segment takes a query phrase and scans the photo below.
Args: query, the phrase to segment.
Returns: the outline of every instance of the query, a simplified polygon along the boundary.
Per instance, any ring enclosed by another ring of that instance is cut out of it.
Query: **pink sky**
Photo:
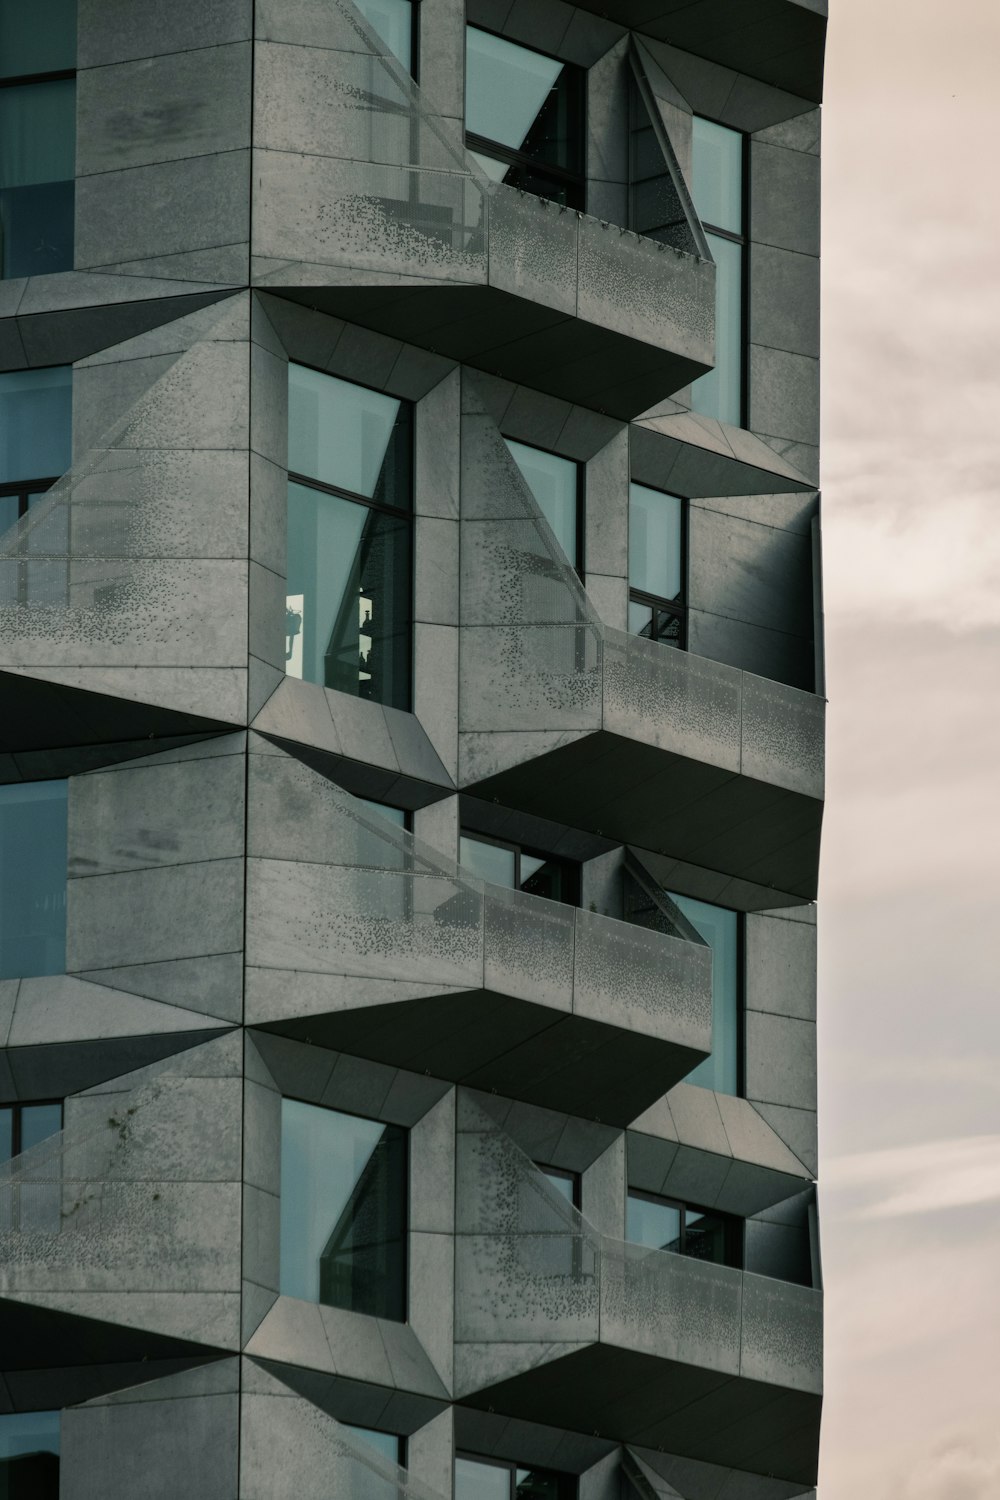
[[[1000,866],[1000,497],[1000,140],[1000,5],[983,0],[831,0],[825,119],[824,281],[824,503],[830,743],[821,917],[821,1101],[825,1277],[827,1286],[827,1391],[820,1500],[996,1500],[1000,1495]]]

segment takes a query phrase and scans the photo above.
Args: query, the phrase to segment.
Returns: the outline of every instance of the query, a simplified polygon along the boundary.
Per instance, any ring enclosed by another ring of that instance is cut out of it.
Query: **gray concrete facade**
[[[415,77],[394,56],[362,0],[78,0],[74,269],[0,281],[0,375],[72,367],[72,460],[0,535],[0,792],[66,781],[65,958],[60,970],[0,976],[0,1111],[61,1100],[63,1129],[0,1163],[0,1418],[59,1411],[60,1495],[75,1500],[457,1499],[455,1454],[565,1475],[564,1500],[787,1500],[814,1495],[822,1402],[822,1291],[816,1211],[816,904],[824,783],[824,696],[818,478],[820,96],[827,0],[421,0],[413,5]],[[287,672],[289,364],[409,402],[413,424],[409,707],[377,702]],[[290,1295],[282,1278],[282,1100],[378,1121],[406,1133],[405,1321]],[[586,96],[585,211],[491,179],[464,142],[466,24],[578,68]],[[741,133],[745,176],[742,427],[693,410],[692,383],[716,364],[716,266],[692,199],[695,116]],[[630,483],[675,495],[683,508],[684,650],[630,632]],[[736,1082],[724,1092],[689,1076],[724,1047],[714,990],[721,966],[685,901],[734,912]],[[630,1240],[637,1194],[726,1220],[726,1264]],[[470,866],[460,835],[565,861],[577,885],[571,902],[493,883]],[[578,465],[578,556],[569,557],[507,444],[525,444]],[[678,218],[674,244],[636,230],[632,137],[640,100]],[[367,1444],[358,1427],[398,1436],[399,1464]],[[0,799],[0,875],[24,853],[6,844]],[[571,1204],[546,1172],[575,1182]]]

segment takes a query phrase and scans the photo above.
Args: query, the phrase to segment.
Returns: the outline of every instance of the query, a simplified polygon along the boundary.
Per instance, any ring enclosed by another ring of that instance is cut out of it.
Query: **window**
[[[579,210],[585,207],[584,154],[585,70],[475,27],[466,27],[466,142],[472,154],[489,178]]]
[[[64,366],[0,373],[0,537],[30,511],[71,464],[72,367]],[[50,510],[30,531],[21,556],[0,562],[0,597],[5,602],[62,602],[65,597],[67,563],[53,554],[68,553],[68,510],[61,506]]]
[[[397,1321],[406,1321],[407,1133],[403,1128],[290,1099],[282,1100],[280,1231],[280,1287],[282,1294]]]
[[[64,973],[65,969],[66,890],[67,878],[67,781],[47,781],[0,786],[0,979]]]
[[[686,503],[677,496],[633,482],[629,491],[629,632],[681,649],[686,646]]]
[[[579,1173],[568,1170],[550,1167],[540,1163],[535,1163],[538,1169],[558,1193],[573,1207],[577,1209],[581,1209],[581,1181]]]
[[[744,176],[745,138],[741,133],[697,116],[693,117],[692,196],[716,264],[716,367],[692,384],[692,409],[738,427],[744,423],[744,265],[746,234]]]
[[[671,899],[710,947],[712,955],[712,1052],[683,1081],[732,1095],[741,1093],[741,1070],[742,940],[740,916],[737,912],[685,896],[669,893]]]
[[[464,833],[460,836],[460,864],[482,879],[495,885],[521,890],[570,905],[579,905],[579,867],[573,862],[525,849],[518,845]]]
[[[286,673],[395,708],[410,709],[411,688],[412,540],[412,407],[406,402],[295,364],[289,366],[289,475],[286,627]]]
[[[61,1185],[51,1177],[44,1181],[10,1181],[0,1195],[0,1230],[18,1229],[26,1232],[53,1233],[59,1230],[61,1218]],[[0,1105],[0,1165],[30,1150],[62,1130],[63,1112],[61,1100]],[[5,1494],[2,1482],[2,1465],[0,1465],[0,1498]]]
[[[582,545],[583,469],[579,463],[510,439],[505,439],[506,445],[563,551],[578,573],[583,571]]]
[[[0,277],[26,277],[72,269],[74,213],[76,0],[47,0],[43,25],[36,8],[19,0],[0,0]]]
[[[512,1462],[458,1455],[455,1460],[454,1500],[574,1500],[577,1485],[572,1477],[546,1469],[521,1467]]]
[[[10,1500],[59,1500],[60,1411],[55,1410],[0,1414],[0,1494]]]
[[[742,1221],[734,1217],[657,1196],[629,1190],[627,1199],[626,1238],[629,1242],[717,1264],[740,1266],[742,1259]]]
[[[17,1103],[0,1106],[0,1164],[39,1144],[62,1129],[62,1101],[47,1101],[38,1103]]]
[[[404,1437],[384,1431],[367,1428],[347,1423],[341,1424],[350,1432],[361,1439],[365,1444],[391,1463],[405,1467],[406,1455],[406,1441]]]
[[[416,47],[415,43],[416,7],[410,0],[354,0],[359,10],[372,29],[406,70],[415,76]]]

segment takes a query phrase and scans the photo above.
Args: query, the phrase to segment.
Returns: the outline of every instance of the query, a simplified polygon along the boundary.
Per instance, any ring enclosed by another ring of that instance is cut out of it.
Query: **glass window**
[[[73,269],[73,247],[75,167],[75,79],[65,78],[0,87],[0,274],[5,278],[25,277]]]
[[[290,675],[402,709],[410,708],[411,677],[412,413],[408,403],[294,364],[289,367],[289,482],[286,623],[286,672]]]
[[[737,426],[743,422],[743,271],[746,240],[744,178],[744,138],[741,133],[695,115],[693,123],[692,164],[692,198],[705,230],[716,267],[716,345],[715,368],[692,384],[692,406],[695,411]]]
[[[583,153],[585,76],[582,69],[470,25],[466,30],[466,132],[470,148],[489,176],[529,192],[582,210],[585,197]]]
[[[62,1129],[62,1103],[57,1100],[43,1103],[17,1103],[0,1107],[0,1163],[36,1146]]]
[[[393,1464],[405,1465],[405,1439],[398,1435],[382,1431],[345,1423],[347,1430],[364,1441],[364,1443]]]
[[[0,978],[64,973],[65,969],[67,854],[67,782],[51,781],[0,786]]]
[[[0,495],[14,489],[26,492],[61,476],[71,465],[72,399],[72,366],[59,366],[0,373]]]
[[[476,876],[493,884],[513,889],[520,889],[545,898],[576,906],[579,902],[579,868],[574,862],[527,850],[519,846],[462,833],[460,840],[460,864]]]
[[[52,1410],[0,1414],[0,1494],[10,1500],[59,1500],[60,1411]]]
[[[0,77],[7,78],[74,69],[76,64],[76,22],[77,0],[45,0],[43,25],[39,23],[39,10],[21,0],[0,0]]]
[[[686,589],[685,502],[677,496],[633,482],[629,490],[629,632],[682,648],[686,642],[685,595]]]
[[[687,1076],[684,1081],[731,1095],[739,1094],[740,1052],[740,1003],[741,977],[739,916],[735,911],[674,893],[669,893],[671,899],[710,947],[712,954],[713,1013],[712,1018],[712,1053]]]
[[[282,1100],[280,1236],[280,1287],[283,1294],[398,1321],[406,1319],[407,1133],[403,1128],[290,1099]]]
[[[508,448],[537,503],[567,558],[579,572],[581,566],[578,532],[578,515],[580,507],[580,465],[571,460],[510,439],[505,439]]]
[[[354,0],[360,12],[391,52],[408,72],[413,72],[413,46],[414,14],[411,0]]]
[[[627,1197],[626,1218],[626,1238],[629,1242],[714,1263],[735,1266],[741,1263],[740,1240],[741,1221],[734,1217],[648,1194],[630,1190]]]
[[[460,1455],[455,1458],[454,1500],[571,1500],[576,1491],[575,1481],[569,1476],[551,1470],[519,1467],[514,1463],[474,1458]]]
[[[579,1209],[581,1205],[580,1196],[580,1174],[572,1171],[545,1166],[536,1162],[538,1168],[553,1188],[572,1206]]]
[[[17,1229],[27,1232],[54,1233],[60,1228],[61,1190],[59,1181],[50,1178],[44,1181],[10,1182],[0,1194],[0,1230]],[[41,1103],[19,1103],[0,1107],[0,1163],[27,1152],[62,1130],[62,1105],[59,1100]],[[6,1494],[0,1472],[0,1500]]]

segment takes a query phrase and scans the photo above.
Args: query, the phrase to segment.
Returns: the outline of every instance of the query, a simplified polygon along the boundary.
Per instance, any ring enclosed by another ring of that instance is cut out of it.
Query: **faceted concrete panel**
[[[819,386],[818,363],[814,358],[750,343],[749,352],[750,425],[755,432],[804,444],[816,444],[819,436]]]
[[[819,261],[817,257],[763,245],[752,245],[750,255],[750,326],[753,343],[814,357],[819,355]]]
[[[104,969],[119,964],[151,963],[204,954],[234,952],[242,946],[243,860],[226,859],[183,866],[144,869],[72,879],[67,889],[67,969],[73,971]]]
[[[119,62],[131,58],[147,58],[155,55],[248,40],[253,34],[253,0],[177,0],[166,10],[155,0],[79,0],[78,31],[78,65],[81,69]]]
[[[689,513],[689,593],[700,609],[771,629],[800,635],[811,641],[813,629],[812,566],[810,537],[777,528],[763,508],[754,522],[692,506]]]
[[[816,930],[812,926],[762,914],[749,914],[746,919],[746,1007],[809,1021],[816,1020]]]
[[[750,234],[753,241],[808,255],[818,255],[820,251],[820,165],[817,155],[798,149],[788,149],[770,141],[781,126],[766,132],[767,144],[759,137],[750,143],[750,168],[754,191],[751,196]],[[788,123],[801,131],[811,116],[806,115]],[[819,127],[809,127],[810,136]]]
[[[747,1098],[811,1111],[816,1106],[816,1044],[814,1023],[749,1011],[746,1020],[747,1042]]]

